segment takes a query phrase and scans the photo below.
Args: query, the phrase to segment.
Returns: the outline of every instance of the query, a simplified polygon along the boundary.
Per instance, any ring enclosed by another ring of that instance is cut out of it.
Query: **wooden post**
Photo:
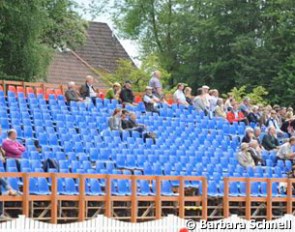
[[[112,180],[111,175],[106,175],[106,181],[105,194],[106,198],[105,203],[105,216],[108,217],[112,217],[112,209],[111,192],[111,182]]]
[[[156,219],[160,219],[162,214],[161,205],[162,205],[161,198],[161,178],[160,176],[156,176],[156,200],[155,205],[156,215]]]
[[[267,214],[266,216],[267,220],[272,220],[272,180],[273,179],[269,178],[267,180],[267,203],[266,201],[267,207]]]
[[[136,223],[137,221],[137,213],[138,215],[137,209],[138,211],[137,206],[138,202],[137,201],[137,177],[135,176],[131,176],[131,185],[132,189],[131,194],[131,221],[132,223]]]
[[[246,220],[250,220],[251,218],[251,185],[250,178],[247,178],[246,183],[246,198],[245,209],[246,213],[245,211],[245,216]]]
[[[203,220],[207,220],[207,212],[208,214],[207,205],[207,199],[208,195],[207,186],[207,179],[208,178],[204,177],[202,179],[202,218]]]
[[[51,176],[51,183],[52,181],[51,190],[51,223],[53,224],[57,224],[58,207],[57,192],[57,177],[56,173],[52,173]]]
[[[289,179],[287,181],[287,214],[292,214],[292,181],[293,180]]]
[[[79,210],[78,208],[79,212],[79,221],[81,222],[85,220],[85,178],[83,174],[81,174],[79,180]]]
[[[23,200],[22,205],[23,203],[23,215],[26,215],[24,216],[29,217],[29,188],[30,174],[28,173],[23,173],[22,178],[23,176]]]
[[[225,177],[224,180],[224,190],[223,205],[223,210],[224,218],[228,218],[229,216],[229,181],[228,177]]]
[[[179,187],[179,215],[180,218],[185,218],[185,193],[184,188],[185,190],[184,181],[184,177],[182,176],[180,176],[179,179],[180,184]]]

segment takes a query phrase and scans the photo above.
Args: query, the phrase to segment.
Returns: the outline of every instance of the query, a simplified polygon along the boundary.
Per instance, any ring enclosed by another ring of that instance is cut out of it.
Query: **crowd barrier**
[[[1,178],[12,177],[21,178],[23,186],[22,194],[18,196],[14,196],[0,195],[0,201],[9,202],[19,202],[22,215],[39,220],[48,221],[54,224],[61,222],[65,222],[82,221],[90,219],[102,213],[107,217],[133,222],[138,222],[150,220],[160,219],[165,216],[164,212],[171,212],[181,218],[193,218],[196,220],[211,220],[229,217],[234,212],[238,212],[238,215],[248,220],[255,219],[265,219],[270,220],[278,218],[273,212],[275,210],[280,210],[286,214],[292,214],[294,208],[293,203],[295,199],[292,193],[292,186],[295,181],[294,179],[262,178],[224,178],[224,195],[219,197],[209,196],[207,186],[207,180],[205,177],[187,176],[147,176],[125,175],[87,174],[57,173],[1,173]],[[38,177],[48,178],[51,185],[51,192],[47,195],[34,195],[30,194],[30,179]],[[58,191],[58,178],[72,178],[78,180],[78,195],[61,195]],[[91,178],[103,180],[105,184],[104,194],[99,196],[91,196],[86,194],[85,189],[86,180]],[[124,196],[112,194],[112,180],[119,180],[121,179],[129,180],[131,183],[131,193]],[[149,196],[140,195],[137,190],[139,180],[145,180],[155,183],[155,195]],[[246,196],[232,196],[229,192],[229,182],[246,182]],[[267,182],[267,195],[263,196],[251,196],[251,182]],[[162,181],[178,181],[179,187],[175,190],[175,194],[168,196],[162,193],[161,188]],[[286,183],[287,187],[287,194],[284,196],[272,196],[272,182]],[[189,181],[198,181],[202,186],[202,191],[196,194],[192,194],[185,185]],[[88,204],[90,202],[99,202],[103,204],[96,206],[97,213],[90,217],[87,213],[92,206]],[[77,217],[69,217],[63,213],[64,208],[70,210],[75,210],[79,213]],[[257,209],[264,208],[265,215],[256,215]],[[64,206],[61,202],[76,202],[76,205],[68,205]],[[36,206],[35,202],[46,202],[49,204],[43,204]],[[216,213],[219,206],[219,217],[213,217]],[[124,212],[124,217],[115,211]],[[127,203],[116,205],[115,202]],[[149,202],[149,204],[139,204],[143,202]],[[147,212],[153,212],[149,217]],[[168,202],[172,203],[170,205],[164,204]],[[197,213],[191,213],[193,209]],[[38,215],[37,210],[41,210]]]

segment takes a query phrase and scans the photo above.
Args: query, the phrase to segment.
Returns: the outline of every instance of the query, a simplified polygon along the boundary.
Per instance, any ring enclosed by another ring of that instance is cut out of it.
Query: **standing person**
[[[82,97],[80,95],[75,88],[75,82],[69,82],[68,84],[68,88],[65,93],[65,97],[68,103],[69,102],[73,101],[77,102],[81,102],[84,101]]]
[[[8,185],[7,181],[2,178],[0,178],[0,195],[2,195],[2,189],[6,190],[8,195],[12,196],[16,196],[17,195],[16,191],[12,189],[12,187]],[[3,202],[0,201],[0,221],[2,220],[6,220],[6,217],[4,215],[4,209]]]
[[[122,90],[121,89],[120,95],[120,99],[122,104],[127,105],[135,106],[138,105],[134,102],[135,96],[134,98],[134,94],[132,90],[132,86],[130,81],[125,81],[125,83]]]
[[[120,96],[121,89],[121,85],[117,82],[115,82],[112,87],[112,88],[109,89],[106,94],[105,98],[108,99],[113,100],[111,99],[119,100]]]
[[[246,117],[247,117],[250,112],[250,99],[249,97],[245,97],[243,100],[243,101],[239,108]]]
[[[143,97],[143,101],[147,112],[152,112],[160,114],[159,110],[158,109],[158,104],[160,103],[160,99],[153,95],[152,91],[152,87],[148,86],[146,86],[145,93]]]
[[[205,96],[202,88],[199,88],[197,91],[197,95],[194,99],[193,101],[193,105],[197,112],[203,112],[207,115],[209,111],[210,110],[206,107],[205,102]]]
[[[93,83],[94,85],[94,79],[91,75],[87,75],[86,78],[85,84],[81,86],[80,90],[80,94],[82,98],[88,102],[92,101],[93,104],[96,105],[96,98],[99,96],[98,91],[98,90],[94,88]]]
[[[26,148],[21,144],[17,141],[17,131],[13,129],[10,129],[8,132],[8,136],[3,142],[2,147],[5,152],[6,158],[9,159],[15,159],[17,166],[19,172],[20,170],[20,166],[19,159],[23,158],[22,157],[22,155],[26,150]]]
[[[202,86],[203,94],[203,100],[206,107],[206,108],[210,110],[210,101],[209,88],[210,90],[209,86],[205,85]]]
[[[184,93],[186,98],[186,102],[190,105],[192,105],[193,104],[192,100],[193,102],[193,96],[191,95],[192,89],[191,88],[187,86],[187,87],[184,88]]]
[[[295,138],[293,135],[289,140],[289,141],[280,146],[278,151],[277,153],[277,157],[278,159],[287,160],[291,160],[293,163],[294,157],[295,159],[295,154],[292,148],[295,144]]]
[[[209,107],[210,112],[214,112],[217,106],[217,102],[219,98],[219,93],[217,89],[213,89],[209,91],[209,95],[210,95],[209,99],[210,109]]]
[[[149,85],[152,89],[152,91],[153,95],[159,99],[163,99],[163,94],[162,85],[160,80],[161,76],[161,72],[157,70],[152,73],[150,81],[149,80]]]
[[[177,86],[177,90],[174,92],[173,97],[174,101],[178,104],[186,106],[189,106],[188,101],[187,103],[185,95],[183,91],[184,89],[184,85],[183,83],[179,83]]]

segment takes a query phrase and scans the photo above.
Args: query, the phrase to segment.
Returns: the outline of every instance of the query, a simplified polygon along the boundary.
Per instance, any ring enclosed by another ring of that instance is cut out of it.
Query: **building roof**
[[[74,51],[65,51],[61,52],[57,51],[49,68],[47,77],[47,81],[51,83],[65,84],[70,81],[74,81],[79,85],[85,82],[85,76],[92,75],[96,81],[96,87],[101,88],[105,88],[106,86],[101,77],[95,70],[101,70],[105,73],[112,73],[116,70],[118,59],[127,59],[131,61],[131,59],[112,31],[106,23],[90,22],[87,31],[87,38],[84,45]]]

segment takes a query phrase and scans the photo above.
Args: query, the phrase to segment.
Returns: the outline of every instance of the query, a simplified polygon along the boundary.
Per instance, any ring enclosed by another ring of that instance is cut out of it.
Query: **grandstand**
[[[264,151],[263,156],[267,166],[244,169],[238,164],[235,156],[240,143],[240,137],[244,135],[245,125],[236,123],[231,124],[220,118],[210,118],[189,108],[174,104],[170,107],[164,105],[160,115],[145,112],[144,103],[139,103],[138,107],[126,107],[136,113],[139,122],[144,124],[157,135],[155,145],[152,139],[147,139],[145,143],[138,132],[123,131],[122,136],[116,131],[109,131],[107,121],[114,109],[120,107],[116,100],[97,99],[97,105],[88,107],[83,103],[72,102],[68,106],[63,95],[63,87],[51,85],[11,82],[3,82],[0,91],[0,118],[2,130],[2,141],[6,136],[5,130],[12,128],[17,130],[19,137],[23,138],[27,150],[20,162],[21,166],[21,173],[17,172],[15,160],[8,160],[6,170],[1,162],[0,169],[2,177],[7,177],[11,186],[22,193],[17,197],[0,196],[0,201],[4,200],[6,213],[12,217],[22,214],[35,219],[56,223],[86,220],[101,214],[122,220],[135,222],[157,219],[170,213],[185,218],[216,220],[236,214],[247,219],[273,219],[294,211],[292,189],[293,179],[288,179],[286,174],[293,167],[289,161],[275,161],[275,153]],[[58,161],[60,170],[50,169],[45,173],[42,168],[42,162],[48,158]],[[37,152],[33,142],[37,139],[42,147],[42,153]],[[280,183],[287,183],[287,194],[282,189]]]

